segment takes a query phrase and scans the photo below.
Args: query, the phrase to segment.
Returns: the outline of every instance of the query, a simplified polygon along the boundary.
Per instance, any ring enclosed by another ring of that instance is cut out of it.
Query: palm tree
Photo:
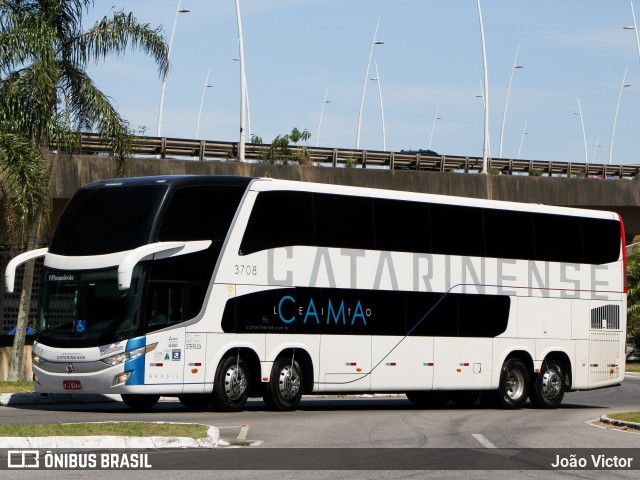
[[[127,157],[131,138],[129,124],[123,119],[107,96],[99,90],[86,71],[87,65],[103,60],[110,54],[124,54],[130,47],[139,49],[152,58],[157,65],[160,77],[168,71],[168,47],[161,30],[139,22],[132,14],[119,11],[97,22],[89,29],[83,29],[82,16],[93,6],[94,0],[1,0],[0,5],[0,134],[14,136],[6,138],[31,143],[30,154],[12,156],[6,146],[0,145],[0,151],[6,150],[7,161],[1,164],[0,182],[6,190],[15,194],[6,197],[16,205],[22,205],[23,213],[19,219],[27,233],[27,250],[34,249],[44,211],[42,204],[33,201],[33,193],[25,188],[21,190],[12,189],[10,179],[15,177],[36,159],[44,166],[45,162],[39,149],[54,145],[57,152],[71,150],[78,137],[72,132],[92,130],[108,138],[119,175],[127,175]],[[25,278],[16,332],[25,331],[34,263],[30,262],[25,266]],[[9,379],[16,379],[20,372],[24,337],[16,334],[10,367]],[[26,185],[39,191],[44,187],[48,193],[48,174],[34,177],[43,184]]]

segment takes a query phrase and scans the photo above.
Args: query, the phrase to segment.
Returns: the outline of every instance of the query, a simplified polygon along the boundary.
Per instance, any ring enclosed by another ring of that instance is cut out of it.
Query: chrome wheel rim
[[[562,386],[562,380],[560,376],[557,371],[553,370],[547,370],[543,375],[541,385],[542,383],[542,393],[544,397],[550,400],[553,400],[557,398],[561,392]]]
[[[247,378],[244,371],[237,365],[232,365],[227,371],[225,375],[225,393],[227,398],[232,401],[235,401],[241,398],[247,389]]]
[[[522,373],[518,370],[509,370],[505,383],[505,387],[506,393],[510,399],[519,399],[523,395],[524,389],[524,377]]]
[[[295,398],[300,390],[300,377],[298,371],[290,365],[286,365],[280,372],[279,377],[279,392],[283,399],[289,401]]]

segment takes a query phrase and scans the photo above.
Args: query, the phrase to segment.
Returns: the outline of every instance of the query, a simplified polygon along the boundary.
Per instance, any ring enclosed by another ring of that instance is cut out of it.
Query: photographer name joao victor
[[[571,454],[568,456],[555,455],[555,461],[550,464],[552,468],[566,469],[603,468],[632,468],[633,457],[618,457],[617,455],[609,456],[602,454],[597,455],[593,454],[579,458],[576,454]]]

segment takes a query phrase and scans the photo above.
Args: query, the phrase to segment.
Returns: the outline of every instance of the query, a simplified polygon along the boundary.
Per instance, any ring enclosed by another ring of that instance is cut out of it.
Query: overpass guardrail
[[[450,171],[479,172],[482,167],[482,157],[439,155],[421,152],[398,152],[303,146],[288,146],[291,153],[289,161],[298,157],[304,157],[310,163],[336,167],[341,166],[355,166],[359,168],[383,168],[403,170],[435,171],[446,172]],[[565,176],[615,178],[635,178],[640,176],[640,165],[620,165],[592,164],[552,161],[489,158],[487,167],[491,173]],[[134,137],[131,154],[141,156],[156,156],[160,158],[175,157],[188,157],[202,161],[212,159],[235,160],[237,156],[238,142],[229,142],[161,137]],[[111,144],[108,137],[90,133],[80,133],[78,154],[107,154],[111,152]],[[246,143],[245,148],[245,159],[252,161],[265,161],[272,147],[268,144]]]

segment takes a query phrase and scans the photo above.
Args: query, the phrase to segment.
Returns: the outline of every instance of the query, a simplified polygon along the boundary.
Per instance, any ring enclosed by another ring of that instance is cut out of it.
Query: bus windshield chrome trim
[[[118,267],[118,290],[126,290],[130,287],[133,269],[138,262],[145,260],[149,260],[153,254],[155,259],[161,259],[193,253],[208,249],[212,242],[209,240],[204,240],[200,241],[170,242],[159,242],[142,246],[131,251],[123,258]]]
[[[130,251],[123,251],[104,255],[82,256],[66,256],[48,253],[45,256],[44,266],[58,270],[87,270],[100,269],[118,266],[122,260]]]
[[[5,282],[7,293],[13,293],[15,284],[15,273],[18,266],[32,259],[44,256],[47,252],[49,248],[42,248],[20,254],[13,258],[8,264],[5,271]]]

